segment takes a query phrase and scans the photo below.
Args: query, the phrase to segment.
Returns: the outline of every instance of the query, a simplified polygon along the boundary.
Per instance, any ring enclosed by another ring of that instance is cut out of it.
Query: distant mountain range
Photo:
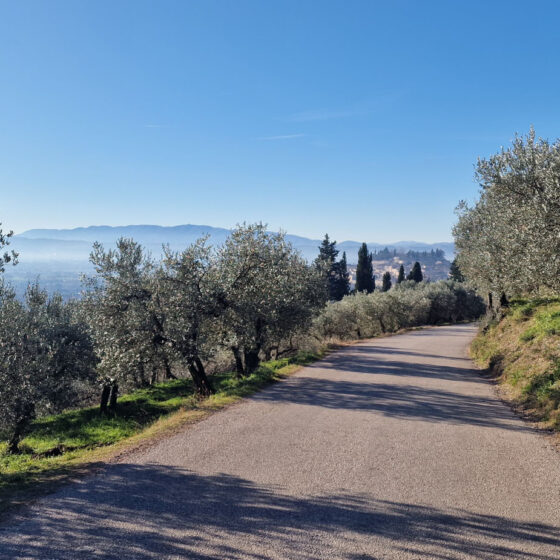
[[[189,224],[169,227],[152,225],[108,226],[94,226],[71,229],[34,229],[26,231],[13,237],[10,247],[20,254],[20,265],[6,270],[6,276],[15,286],[20,294],[28,283],[39,278],[41,284],[50,290],[58,290],[66,296],[76,295],[79,291],[79,274],[91,272],[91,266],[88,261],[93,242],[98,241],[109,247],[121,237],[133,238],[140,243],[157,258],[162,253],[162,244],[169,244],[172,250],[180,250],[202,236],[208,235],[210,243],[217,245],[222,244],[229,234],[231,230],[209,226]],[[382,249],[386,247],[397,252],[443,250],[447,260],[452,260],[454,252],[454,244],[450,242],[428,243],[413,241],[400,241],[388,244],[368,242],[368,248],[373,251]],[[287,239],[309,262],[316,258],[321,240],[292,235],[286,235]],[[340,252],[346,251],[349,265],[356,264],[358,250],[362,242],[354,241],[346,241],[336,244]]]
[[[113,244],[121,237],[133,238],[155,254],[160,254],[162,244],[169,244],[174,249],[181,249],[204,235],[210,235],[210,243],[218,245],[224,242],[231,231],[227,229],[193,224],[168,227],[151,225],[109,226],[94,226],[71,229],[32,229],[15,236],[12,243],[14,249],[21,252],[22,258],[33,260],[50,260],[54,259],[71,260],[87,260],[93,243],[97,241],[106,244]],[[388,248],[403,251],[429,251],[433,249],[442,249],[448,259],[453,259],[454,247],[453,242],[427,243],[415,241],[399,241],[387,244],[374,242],[367,242],[369,250]],[[288,234],[287,238],[302,254],[306,259],[311,260],[317,256],[320,239],[312,239]],[[336,244],[340,251],[346,251],[350,264],[356,264],[358,250],[362,242],[354,241],[346,241]]]

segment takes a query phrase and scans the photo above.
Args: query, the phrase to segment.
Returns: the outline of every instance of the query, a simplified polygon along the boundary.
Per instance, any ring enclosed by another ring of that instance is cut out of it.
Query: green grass
[[[554,398],[556,406],[558,403],[558,393],[560,390],[560,362],[556,362],[555,366],[551,370],[531,378],[529,382],[523,389],[524,393],[535,396],[539,402],[549,399]]]
[[[98,407],[84,408],[38,419],[33,424],[30,431],[20,445],[21,453],[17,455],[7,454],[7,442],[0,442],[0,512],[37,494],[46,491],[68,475],[78,472],[95,462],[106,458],[128,444],[155,436],[185,423],[195,421],[254,392],[267,385],[320,358],[320,354],[300,353],[294,357],[263,363],[257,371],[250,376],[240,379],[231,373],[212,376],[217,393],[208,399],[200,400],[195,397],[191,380],[176,380],[151,386],[120,397],[116,414],[109,416],[100,416]]]
[[[551,298],[517,299],[512,300],[510,304],[510,313],[514,320],[526,320],[533,316],[536,310],[539,310],[548,305],[560,302],[560,298],[549,297]]]
[[[532,325],[522,333],[521,340],[526,342],[537,338],[541,338],[547,336],[556,335],[560,335],[560,310],[557,309],[557,305],[547,305],[545,308],[538,311],[534,314],[534,320]]]

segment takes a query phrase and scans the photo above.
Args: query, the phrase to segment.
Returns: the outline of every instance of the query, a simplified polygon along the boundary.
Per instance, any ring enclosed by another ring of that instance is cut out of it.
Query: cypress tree
[[[399,284],[405,280],[405,275],[404,266],[401,264],[400,266],[398,275],[397,280],[397,284]]]
[[[366,243],[363,243],[358,252],[358,262],[356,272],[356,291],[359,292],[364,291],[367,293],[372,293],[375,289],[375,279],[373,275],[372,256],[368,251]]]
[[[336,248],[336,241],[331,242],[328,234],[326,234],[319,248],[319,254],[315,262],[316,266],[323,274],[325,282],[325,289],[329,300],[335,299],[332,294],[335,290],[333,274],[333,270],[338,251]]]
[[[382,286],[381,290],[382,292],[386,292],[390,290],[392,286],[391,275],[389,271],[387,271],[383,274],[382,281]]]
[[[416,261],[413,266],[407,278],[408,280],[412,280],[416,282],[417,283],[422,282],[423,278],[423,275],[420,263]]]
[[[350,293],[350,280],[347,265],[347,259],[346,254],[344,251],[341,260],[333,264],[333,271],[332,271],[334,278],[333,284],[332,299],[339,300]]]

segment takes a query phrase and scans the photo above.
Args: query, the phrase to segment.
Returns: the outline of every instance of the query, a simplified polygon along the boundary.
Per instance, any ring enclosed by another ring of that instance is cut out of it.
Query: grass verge
[[[175,380],[136,391],[120,398],[116,414],[112,416],[100,416],[97,407],[74,410],[36,420],[27,436],[21,443],[22,454],[12,456],[6,452],[7,442],[0,442],[0,514],[39,495],[52,491],[57,485],[75,476],[90,472],[105,461],[187,424],[201,420],[213,412],[223,408],[253,393],[269,384],[291,375],[301,367],[321,358],[325,353],[300,353],[294,357],[263,363],[255,373],[239,380],[233,373],[212,376],[217,393],[207,399],[199,400],[194,396],[191,380]]]
[[[503,396],[519,410],[545,428],[560,431],[560,298],[514,300],[502,320],[483,329],[474,340],[471,347],[471,355],[481,367],[488,368],[501,384]]]

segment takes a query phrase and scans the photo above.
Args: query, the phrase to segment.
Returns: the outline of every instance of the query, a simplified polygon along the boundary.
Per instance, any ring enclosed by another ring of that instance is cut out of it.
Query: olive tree
[[[318,316],[316,316],[313,322],[312,331],[316,338],[321,341],[326,340],[349,340],[361,338],[361,334],[360,327],[362,323],[359,316],[363,308],[360,304],[359,299],[363,299],[365,294],[359,291],[358,293],[344,297],[341,301],[328,303]]]
[[[91,340],[84,325],[75,319],[70,309],[59,296],[48,297],[36,284],[28,288],[24,302],[17,300],[13,291],[4,285],[0,293],[0,388],[0,428],[9,441],[9,452],[18,452],[18,446],[36,415],[40,412],[57,412],[77,402],[75,390],[80,382],[90,383],[95,374],[95,359]]]
[[[164,262],[157,275],[157,296],[160,300],[165,319],[164,328],[165,340],[175,356],[187,366],[199,395],[207,396],[215,392],[213,385],[206,372],[204,362],[211,357],[216,348],[211,342],[214,323],[223,311],[224,305],[222,293],[218,286],[216,263],[211,249],[204,238],[194,243],[181,252],[175,253],[166,248]]]
[[[153,383],[157,378],[159,372],[164,371],[167,377],[172,377],[168,348],[164,333],[165,315],[162,311],[155,275],[155,266],[139,244],[131,239],[120,238],[115,249],[105,250],[101,244],[95,242],[90,258],[98,276],[86,280],[86,290],[83,301],[95,341],[95,346],[99,361],[98,369],[101,383],[101,411],[116,407],[119,388],[129,389]]]
[[[250,374],[257,368],[263,356],[270,356],[272,349],[277,351],[294,333],[308,328],[315,313],[325,303],[324,279],[317,267],[308,265],[298,252],[287,242],[283,233],[269,233],[263,224],[240,225],[231,234],[218,252],[218,263],[222,306],[221,327],[223,342],[232,350],[238,375]]]

